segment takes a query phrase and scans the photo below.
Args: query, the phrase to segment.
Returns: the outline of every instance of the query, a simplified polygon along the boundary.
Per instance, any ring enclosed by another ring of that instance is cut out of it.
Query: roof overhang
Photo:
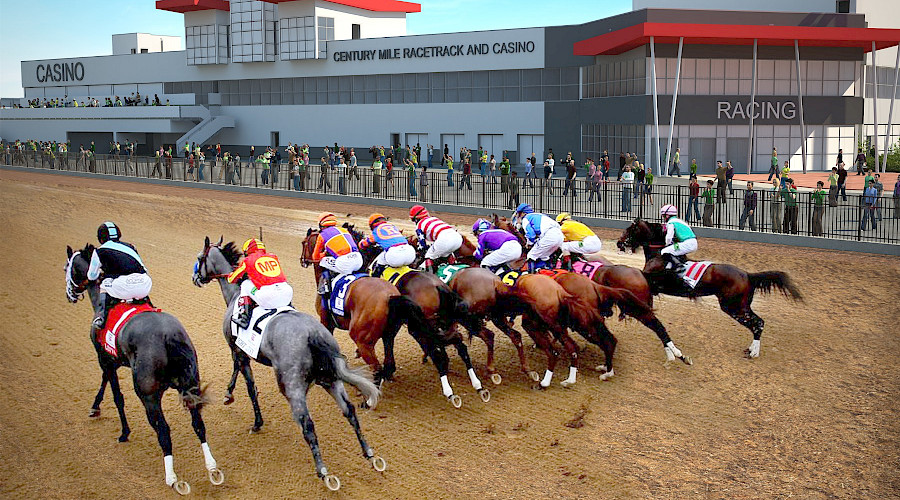
[[[375,12],[385,12],[414,13],[421,12],[421,5],[417,3],[394,0],[323,0],[328,2]],[[290,2],[299,0],[262,0],[262,1],[276,4]]]
[[[778,46],[793,46],[795,40],[803,47],[842,47],[859,48],[866,52],[871,51],[873,40],[877,50],[900,45],[900,29],[829,27],[754,25],[699,24],[677,23],[655,23],[645,22],[574,43],[574,55],[588,56],[620,54],[649,43],[651,35],[656,43],[671,44],[678,43],[682,36],[685,44],[714,45],[752,45],[755,39],[759,45]]]
[[[230,5],[228,1],[224,0],[156,0],[156,9],[180,13],[208,10],[213,10],[230,11]]]

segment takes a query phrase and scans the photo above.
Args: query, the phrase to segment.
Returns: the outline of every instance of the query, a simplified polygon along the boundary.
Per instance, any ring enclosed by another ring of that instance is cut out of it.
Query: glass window
[[[472,72],[460,72],[456,75],[458,75],[458,87],[463,88],[468,88],[472,87],[473,77]]]

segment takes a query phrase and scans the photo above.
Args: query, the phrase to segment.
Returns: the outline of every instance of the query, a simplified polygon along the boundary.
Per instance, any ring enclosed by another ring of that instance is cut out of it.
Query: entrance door
[[[440,146],[441,154],[443,154],[444,145],[446,145],[449,151],[449,154],[453,157],[455,161],[459,161],[459,149],[465,145],[465,134],[441,134],[441,142]]]
[[[691,160],[696,159],[698,166],[698,173],[714,173],[716,165],[716,138],[691,138],[688,154],[687,156],[682,156],[682,164],[686,172],[689,167]]]
[[[277,148],[280,144],[280,133],[277,131],[273,131],[269,134],[271,134],[271,143],[270,145],[275,148]]]
[[[478,134],[478,146],[488,153],[488,157],[493,154],[498,159],[502,157],[504,145],[503,142],[503,135],[493,134]]]
[[[534,156],[540,161],[544,156],[544,135],[518,135],[517,148],[518,146],[518,163],[524,165],[526,158],[529,158],[534,152]]]
[[[726,138],[726,161],[730,161],[736,172],[747,172],[747,162],[749,147],[749,138]]]
[[[427,149],[428,134],[416,133],[406,133],[406,141],[403,146],[409,145],[411,149],[416,147],[417,143],[423,151]]]
[[[398,133],[391,133],[391,142],[390,146],[396,146],[400,145],[400,134]]]

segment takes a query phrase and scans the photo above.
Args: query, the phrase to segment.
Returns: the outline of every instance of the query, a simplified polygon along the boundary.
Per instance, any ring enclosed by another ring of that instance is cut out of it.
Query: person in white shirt
[[[626,165],[625,170],[621,177],[622,187],[622,205],[621,212],[631,212],[632,191],[635,175],[631,170],[631,166]]]

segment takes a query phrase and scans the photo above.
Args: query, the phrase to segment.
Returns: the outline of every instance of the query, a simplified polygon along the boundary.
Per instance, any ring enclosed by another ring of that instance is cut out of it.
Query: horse
[[[738,267],[727,264],[711,264],[704,273],[696,287],[690,288],[674,273],[662,270],[663,264],[659,253],[665,245],[665,232],[664,225],[637,219],[623,232],[617,243],[618,248],[623,252],[629,247],[633,253],[639,246],[643,248],[646,262],[644,272],[654,294],[666,294],[694,299],[704,296],[715,295],[719,301],[720,309],[750,331],[753,336],[753,341],[745,351],[745,355],[750,358],[760,357],[760,341],[765,321],[750,308],[756,290],[766,294],[778,289],[785,297],[802,303],[803,296],[787,274],[779,271],[766,271],[758,273],[748,273]]]
[[[677,359],[688,365],[692,364],[691,358],[683,354],[670,338],[666,328],[652,312],[653,300],[653,294],[646,278],[640,270],[624,265],[613,265],[604,260],[602,265],[591,278],[594,283],[606,287],[628,290],[641,302],[652,308],[649,314],[642,308],[627,308],[620,307],[619,319],[622,320],[633,311],[636,315],[632,316],[656,334],[663,346],[667,364]],[[515,235],[523,246],[526,242],[523,234],[513,226],[507,218],[491,214],[494,226]],[[524,266],[524,255],[521,261],[513,264],[517,268]]]
[[[307,407],[307,394],[311,383],[320,384],[334,399],[355,432],[364,457],[379,473],[387,468],[384,459],[376,455],[363,436],[355,411],[343,383],[351,384],[364,394],[370,407],[376,407],[380,392],[364,369],[350,369],[336,341],[328,330],[310,315],[295,310],[274,315],[267,324],[261,343],[257,361],[274,369],[279,389],[288,402],[294,419],[300,427],[312,453],[318,477],[323,480],[327,488],[334,491],[340,488],[340,478],[329,473],[322,459],[313,422]],[[239,285],[227,282],[227,275],[238,263],[240,255],[233,242],[213,245],[206,236],[203,249],[199,254],[193,277],[194,284],[200,287],[214,279],[218,281],[227,306],[223,321],[223,333],[231,349],[235,367],[229,387],[229,396],[233,390],[238,367],[245,375],[256,418],[254,427],[257,431],[262,424],[248,356],[236,346],[231,326],[233,310],[240,292]]]
[[[453,392],[448,380],[449,360],[445,349],[447,345],[453,345],[466,365],[468,375],[474,388],[485,403],[490,400],[490,392],[483,387],[474,370],[467,349],[460,336],[452,327],[458,318],[466,314],[467,305],[461,298],[434,275],[411,270],[393,285],[379,278],[360,278],[367,280],[376,280],[384,283],[379,286],[385,289],[389,287],[408,299],[415,308],[410,306],[405,309],[415,313],[415,317],[408,324],[408,330],[420,346],[425,354],[430,357],[439,373],[442,391],[454,407],[460,408],[462,404],[461,398]],[[301,264],[305,267],[314,264],[315,275],[314,279],[318,282],[322,272],[321,265],[312,261],[313,250],[320,232],[310,227],[302,244]],[[390,357],[393,363],[393,335],[385,344],[385,358]],[[373,251],[362,252],[365,262],[364,266],[368,266],[375,256]],[[355,231],[349,233],[358,243],[361,239],[361,234]],[[353,306],[351,299],[347,298],[348,308]],[[321,307],[321,300],[317,297],[317,309]],[[399,321],[403,316],[398,315],[395,320]],[[351,294],[356,283],[351,284]]]
[[[164,456],[165,483],[181,495],[190,493],[190,485],[176,476],[174,469],[170,429],[162,410],[162,395],[170,387],[179,393],[183,406],[190,412],[194,431],[200,441],[210,482],[214,485],[221,485],[225,478],[210,450],[206,437],[206,428],[200,412],[206,402],[204,390],[201,386],[196,352],[184,327],[173,315],[164,312],[148,311],[133,316],[122,328],[116,340],[117,358],[108,353],[98,340],[96,329],[92,328],[91,338],[102,373],[102,381],[89,416],[98,417],[107,382],[110,386],[121,423],[120,443],[128,441],[130,430],[125,414],[124,399],[120,389],[117,371],[119,367],[126,366],[132,369],[134,390],[144,406],[149,423],[155,431]],[[75,305],[87,292],[96,315],[100,305],[99,281],[87,279],[87,275],[94,246],[88,243],[81,251],[75,251],[67,245],[66,282],[66,295],[69,302]]]

